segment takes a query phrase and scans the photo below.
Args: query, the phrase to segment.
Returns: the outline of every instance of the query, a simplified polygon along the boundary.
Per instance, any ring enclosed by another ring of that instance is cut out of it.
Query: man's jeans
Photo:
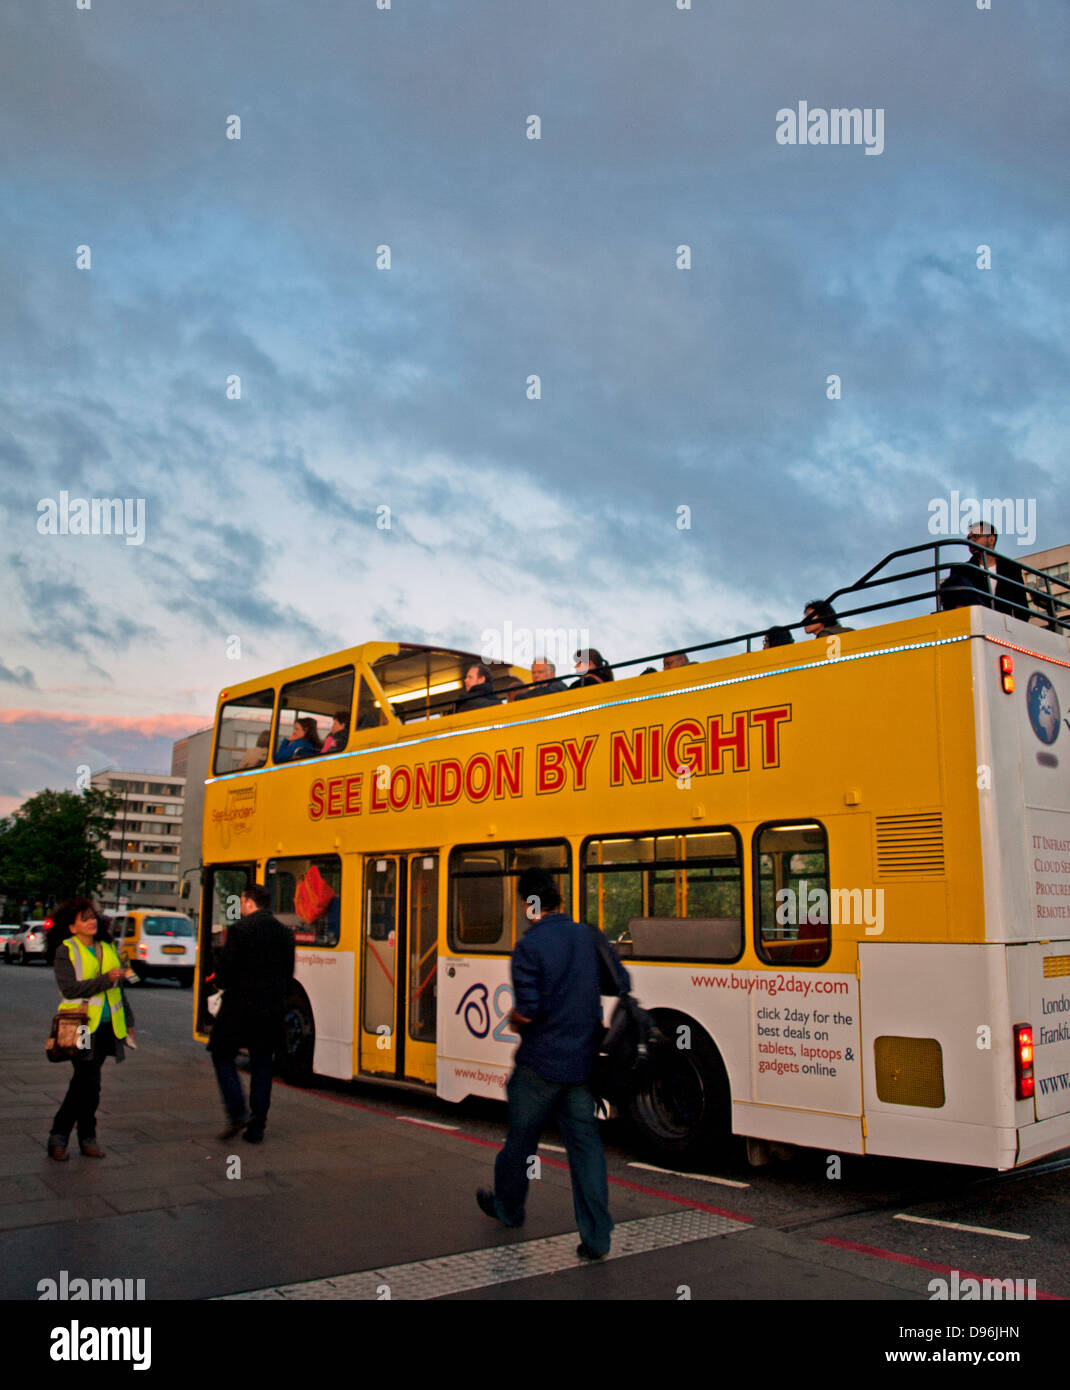
[[[249,1105],[254,1129],[263,1129],[270,1104],[274,1053],[272,1048],[262,1049],[250,1049],[250,1076]],[[236,1052],[223,1056],[213,1053],[213,1061],[228,1120],[236,1124],[244,1121],[246,1110],[242,1089],[235,1063]]]
[[[537,1155],[539,1139],[549,1119],[555,1119],[565,1145],[569,1163],[576,1223],[582,1242],[591,1249],[604,1254],[610,1247],[613,1224],[608,1207],[608,1190],[604,1155],[595,1117],[594,1101],[588,1086],[546,1081],[526,1066],[516,1066],[507,1084],[509,1124],[505,1146],[498,1154],[495,1165],[495,1192],[497,1215],[506,1225],[519,1226],[524,1218],[530,1158]]]

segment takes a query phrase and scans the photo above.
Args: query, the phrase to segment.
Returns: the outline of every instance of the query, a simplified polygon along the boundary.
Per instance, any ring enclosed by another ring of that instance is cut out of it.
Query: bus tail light
[[[1016,1099],[1029,1099],[1034,1096],[1035,1086],[1033,1059],[1034,1061],[1033,1030],[1030,1025],[1014,1025],[1015,1055]]]
[[[1014,666],[1014,658],[1009,655],[1003,655],[999,658],[1002,686],[1004,693],[1013,693],[1015,688],[1015,682],[1013,674]]]
[[[148,948],[146,944],[142,944],[138,946],[137,951],[138,957],[143,960],[147,960],[148,956]]]

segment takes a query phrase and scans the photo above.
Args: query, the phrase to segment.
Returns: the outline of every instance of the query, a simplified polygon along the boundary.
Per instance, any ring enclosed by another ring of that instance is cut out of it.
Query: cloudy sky
[[[1020,555],[1070,540],[1066,476],[1068,417],[1067,57],[1070,7],[1047,0],[810,0],[490,0],[132,0],[50,1],[6,8],[0,22],[3,195],[0,199],[0,536],[6,577],[0,637],[0,814],[43,787],[73,786],[78,765],[167,769],[172,739],[208,723],[222,685],[374,637],[478,648],[483,631],[504,625],[585,629],[611,660],[799,618],[802,601],[850,582],[893,547],[927,541],[930,502],[950,494],[1035,501],[1035,536],[1002,547]],[[777,143],[780,109],[883,110],[883,149]],[[144,537],[40,534],[38,521],[63,494],[144,501]]]

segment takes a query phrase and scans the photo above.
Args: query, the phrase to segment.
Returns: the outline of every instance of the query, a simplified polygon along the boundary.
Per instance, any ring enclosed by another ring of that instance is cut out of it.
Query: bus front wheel
[[[693,1163],[711,1157],[721,1145],[727,1145],[731,1135],[731,1098],[727,1074],[716,1046],[694,1021],[682,1015],[658,1013],[656,1019],[666,1041],[656,1051],[655,1062],[645,1086],[629,1097],[623,1109],[626,1124],[637,1146],[650,1156],[672,1163]]]
[[[315,1042],[315,1025],[311,1007],[304,991],[296,990],[287,999],[284,1021],[284,1049],[280,1069],[284,1079],[298,1085],[306,1084],[311,1080]]]

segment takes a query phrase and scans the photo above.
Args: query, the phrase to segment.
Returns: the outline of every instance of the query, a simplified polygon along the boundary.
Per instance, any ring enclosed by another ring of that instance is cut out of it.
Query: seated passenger
[[[854,631],[854,629],[841,624],[831,604],[823,599],[807,602],[804,611],[804,630],[815,638]]]
[[[663,661],[663,670],[668,670],[675,669],[692,664],[686,653],[680,652],[665,657]]]
[[[766,649],[786,645],[794,644],[794,638],[788,627],[774,626],[766,631],[763,640],[763,648]]]
[[[515,694],[514,700],[521,700],[551,693],[557,693],[568,689],[563,681],[556,679],[556,672],[554,664],[544,658],[536,658],[532,665],[532,683],[529,687],[522,689]]]
[[[264,730],[258,737],[256,744],[247,751],[244,757],[239,763],[236,770],[248,770],[260,767],[267,761],[270,738],[269,730]]]
[[[474,663],[467,669],[464,679],[465,693],[457,697],[455,707],[457,712],[499,705],[501,701],[494,695],[491,671],[481,663]]]
[[[575,669],[579,678],[570,688],[574,689],[613,681],[615,675],[597,649],[580,649],[574,655]]]
[[[330,732],[324,741],[320,750],[322,754],[336,753],[344,750],[348,737],[348,728],[349,716],[348,711],[340,710],[334,714]]]
[[[295,719],[291,737],[280,742],[276,755],[276,762],[286,762],[319,754],[321,746],[315,719],[304,717]]]

